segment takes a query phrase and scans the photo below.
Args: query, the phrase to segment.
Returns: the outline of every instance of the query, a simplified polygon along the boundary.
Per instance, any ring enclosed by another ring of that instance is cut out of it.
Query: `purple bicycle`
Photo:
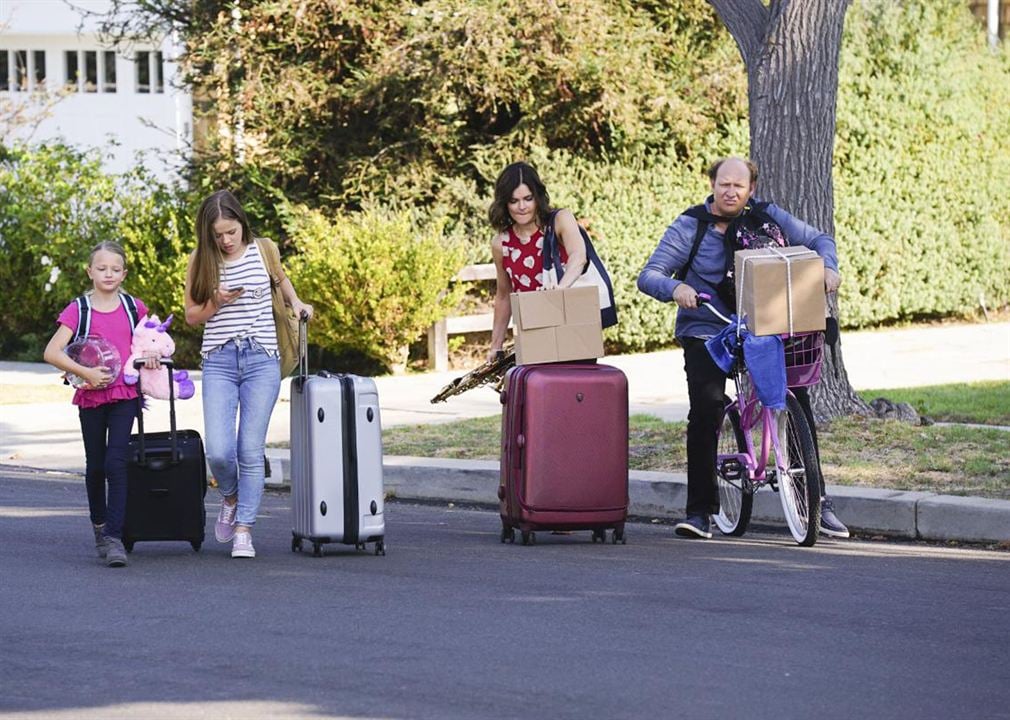
[[[821,484],[818,458],[810,426],[799,402],[792,391],[788,390],[785,410],[772,410],[761,405],[747,371],[742,350],[738,348],[731,373],[736,395],[728,397],[719,433],[716,467],[720,511],[713,519],[723,534],[740,537],[746,532],[752,512],[754,491],[768,485],[779,494],[785,519],[795,541],[802,546],[814,546],[819,535]],[[819,381],[823,356],[824,333],[816,332],[784,337],[787,388],[813,386]],[[701,303],[728,323],[732,322],[707,303]]]

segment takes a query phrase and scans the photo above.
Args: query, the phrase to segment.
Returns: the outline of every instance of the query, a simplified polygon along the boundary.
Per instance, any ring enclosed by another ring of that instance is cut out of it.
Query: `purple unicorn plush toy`
[[[139,370],[133,367],[134,360],[144,359],[149,351],[155,351],[159,357],[170,358],[175,350],[175,344],[167,330],[172,320],[172,314],[162,324],[157,315],[145,315],[138,323],[134,331],[131,349],[131,354],[123,368],[124,382],[129,385],[134,385],[142,378],[141,386],[143,394],[156,399],[169,399],[169,375],[163,368],[151,369],[142,366]],[[177,370],[172,373],[172,381],[174,385],[174,396],[178,399],[188,399],[195,394],[195,387],[186,370]]]

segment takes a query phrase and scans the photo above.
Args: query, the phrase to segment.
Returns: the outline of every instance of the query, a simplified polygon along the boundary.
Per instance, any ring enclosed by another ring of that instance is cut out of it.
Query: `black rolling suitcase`
[[[174,390],[170,389],[170,432],[145,433],[142,408],[138,412],[138,433],[131,436],[128,464],[128,489],[123,541],[125,549],[131,553],[136,541],[188,541],[195,550],[199,550],[205,538],[206,511],[204,502],[207,486],[205,455],[201,435],[195,430],[176,430]],[[174,371],[171,361],[163,360],[162,364],[170,374]],[[138,380],[138,406],[143,402]]]

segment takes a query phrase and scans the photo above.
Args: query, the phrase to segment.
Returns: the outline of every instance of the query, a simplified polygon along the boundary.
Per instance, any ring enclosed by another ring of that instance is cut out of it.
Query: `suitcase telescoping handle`
[[[169,375],[170,438],[171,444],[171,463],[176,464],[179,460],[177,437],[173,378],[174,362],[169,358],[160,358],[159,361],[162,367],[166,368]],[[138,411],[137,415],[138,421],[139,449],[139,464],[143,466],[147,464],[145,445],[144,423],[143,416],[143,397],[140,375],[138,371],[137,389],[138,397]],[[136,359],[133,364],[135,369],[139,370],[147,361],[143,359]]]
[[[304,310],[299,317],[298,360],[297,374],[293,384],[297,391],[300,392],[308,375],[307,331],[308,315]]]

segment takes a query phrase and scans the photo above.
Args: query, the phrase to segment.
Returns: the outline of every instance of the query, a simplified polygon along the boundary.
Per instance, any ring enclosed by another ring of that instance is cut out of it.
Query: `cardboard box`
[[[514,293],[511,297],[517,364],[521,365],[598,358],[604,354],[598,289],[586,286],[573,288]]]
[[[735,255],[735,280],[737,287],[737,314],[746,318],[747,328],[755,335],[769,335],[817,331],[825,330],[826,300],[824,285],[824,260],[812,250],[804,247],[787,247],[737,251]]]

